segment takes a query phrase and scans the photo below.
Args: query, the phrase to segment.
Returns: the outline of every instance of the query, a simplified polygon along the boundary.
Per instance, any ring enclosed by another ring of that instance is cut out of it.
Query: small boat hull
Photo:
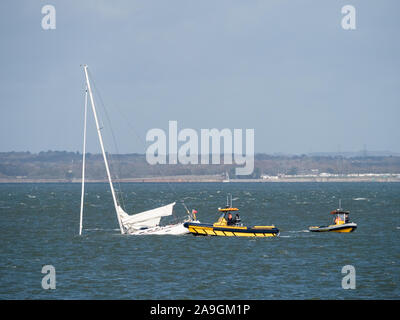
[[[309,231],[312,232],[331,232],[348,233],[352,232],[357,228],[357,224],[355,223],[347,223],[345,224],[337,225],[321,226],[317,227],[315,226],[309,227]]]
[[[240,237],[271,237],[279,235],[279,230],[273,226],[256,226],[249,228],[250,227],[234,226],[215,226],[211,224],[206,224],[190,222],[184,223],[184,227],[188,228],[189,232],[194,235],[207,236],[217,236]]]

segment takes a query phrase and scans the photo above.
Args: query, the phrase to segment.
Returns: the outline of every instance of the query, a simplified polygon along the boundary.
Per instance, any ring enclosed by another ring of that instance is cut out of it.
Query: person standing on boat
[[[196,218],[197,210],[193,209],[192,210],[192,219],[194,220],[198,220]]]
[[[336,225],[343,224],[346,222],[339,216],[341,215],[337,215],[336,220],[335,218],[335,223]]]
[[[233,219],[232,214],[230,211],[228,214],[227,224],[230,225],[234,224],[233,223]]]
[[[234,221],[235,225],[236,224],[240,223],[241,219],[240,218],[239,213],[236,213]]]

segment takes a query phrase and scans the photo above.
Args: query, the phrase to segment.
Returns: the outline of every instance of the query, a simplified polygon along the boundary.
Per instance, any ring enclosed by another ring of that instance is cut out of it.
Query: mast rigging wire
[[[107,110],[107,109],[99,91],[96,86],[94,78],[89,69],[88,72],[92,81],[93,86],[94,90],[99,98],[100,103],[106,117],[112,136],[113,142],[118,156],[120,154],[119,151],[115,136]],[[128,125],[128,127],[134,134],[140,143],[143,145],[144,149],[147,147],[144,141],[141,137],[129,122],[127,117],[123,114],[121,110],[117,108],[115,108]],[[118,190],[117,194],[118,196],[118,200],[121,200],[121,205],[125,210],[124,198],[124,194],[118,176],[116,176],[118,185]],[[176,198],[177,194],[169,181],[166,181],[168,186]],[[183,206],[188,214],[191,214],[185,203],[183,199],[180,199],[180,202]],[[110,156],[111,162],[113,168],[115,162],[112,153],[106,153]],[[161,176],[165,176],[164,175],[158,165],[156,169]],[[118,162],[117,168],[120,176],[121,176],[121,168]],[[177,218],[174,213],[173,214],[175,218]]]

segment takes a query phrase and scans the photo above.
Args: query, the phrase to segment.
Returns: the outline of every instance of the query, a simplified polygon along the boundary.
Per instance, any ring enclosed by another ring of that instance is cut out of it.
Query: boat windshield
[[[348,214],[343,213],[339,213],[335,215],[334,222],[336,224],[343,224],[349,222]]]

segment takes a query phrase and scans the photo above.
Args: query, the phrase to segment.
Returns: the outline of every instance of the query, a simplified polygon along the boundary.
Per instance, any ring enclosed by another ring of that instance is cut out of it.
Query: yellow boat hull
[[[273,226],[257,226],[250,228],[246,227],[232,226],[216,226],[209,224],[204,224],[187,222],[183,225],[188,229],[190,233],[194,235],[209,236],[215,236],[238,237],[271,237],[279,235],[279,230]]]
[[[329,232],[348,233],[352,232],[357,228],[357,224],[353,223],[346,223],[348,224],[335,225],[316,227],[309,227],[309,231],[314,232]]]

